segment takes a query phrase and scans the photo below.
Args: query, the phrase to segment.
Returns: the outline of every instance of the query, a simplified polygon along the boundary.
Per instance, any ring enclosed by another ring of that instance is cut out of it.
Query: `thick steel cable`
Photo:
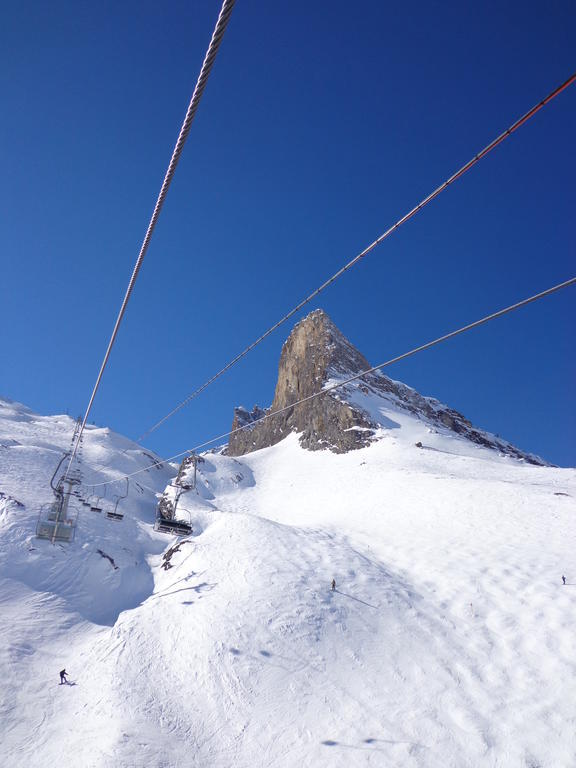
[[[217,436],[211,439],[163,460],[164,464],[188,454],[192,453],[245,430],[251,429],[257,424],[292,409],[301,404],[332,392],[353,382],[371,373],[378,371],[466,332],[470,330],[543,298],[564,288],[576,284],[576,276],[566,281],[504,308],[419,346],[411,350],[361,372],[343,381],[337,383],[292,403],[278,410],[268,413],[256,420],[240,427]],[[92,487],[114,483],[156,467],[157,462],[127,475],[122,476],[116,479],[96,484]]]
[[[118,316],[95,384],[74,447],[66,474],[68,474],[74,458],[87,421],[122,320],[135,283],[166,197],[201,98],[203,94],[234,5],[235,0],[224,0],[221,9],[198,79],[190,102],[159,194],[137,259]]]
[[[462,176],[484,157],[526,122],[554,98],[571,85],[576,79],[576,72],[562,84],[526,113],[438,187],[356,256],[299,303],[278,321],[191,394],[138,438],[136,442],[141,442],[176,413],[205,390],[210,385],[242,359],[253,349],[300,310],[386,239],[403,224],[410,219],[454,182]]]

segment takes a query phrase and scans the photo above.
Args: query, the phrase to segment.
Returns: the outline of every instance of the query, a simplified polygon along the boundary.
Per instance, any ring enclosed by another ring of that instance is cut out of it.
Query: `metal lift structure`
[[[125,479],[126,483],[125,493],[122,495],[115,495],[115,504],[113,510],[107,510],[105,514],[107,518],[118,522],[123,521],[124,513],[118,511],[119,502],[127,498],[129,493],[129,481],[127,477],[123,479]]]
[[[101,505],[101,501],[106,495],[106,484],[103,487],[103,493],[100,495],[94,493],[94,488],[92,488],[92,494],[88,498],[90,510],[94,512],[101,513],[103,509]]]
[[[192,486],[181,484],[176,481],[171,487],[176,488],[174,501],[163,495],[158,504],[154,529],[160,532],[174,534],[180,536],[185,536],[192,533],[191,519],[188,512],[188,520],[178,519],[177,515],[178,507],[178,502],[182,493],[187,490]]]
[[[50,484],[55,498],[52,502],[41,507],[35,535],[39,538],[50,540],[52,544],[58,541],[71,542],[75,535],[78,511],[70,506],[71,497],[75,496],[77,488],[81,481],[80,472],[76,470],[60,476],[58,480],[56,479],[60,474],[61,467],[70,456],[68,451],[62,457],[52,477]]]

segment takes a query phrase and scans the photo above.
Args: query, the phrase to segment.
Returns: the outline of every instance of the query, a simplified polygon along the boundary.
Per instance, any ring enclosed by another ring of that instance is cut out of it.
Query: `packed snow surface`
[[[0,675],[0,765],[15,768],[139,768],[213,768],[390,766],[394,768],[574,768],[576,764],[576,647],[573,634],[576,621],[576,471],[532,466],[470,443],[454,434],[435,432],[404,412],[382,414],[392,423],[372,446],[342,455],[302,450],[294,434],[275,446],[238,459],[207,453],[198,467],[197,486],[181,495],[177,515],[192,522],[194,535],[182,540],[152,531],[156,497],[176,475],[176,468],[159,463],[131,478],[128,498],[119,502],[123,521],[106,519],[124,484],[108,485],[101,514],[81,505],[73,543],[53,545],[34,536],[40,506],[51,501],[50,479],[72,436],[73,421],[65,416],[42,417],[15,403],[0,400]],[[83,489],[150,466],[153,455],[109,430],[91,427],[84,435],[82,461]],[[58,685],[58,672],[66,666],[72,685]]]

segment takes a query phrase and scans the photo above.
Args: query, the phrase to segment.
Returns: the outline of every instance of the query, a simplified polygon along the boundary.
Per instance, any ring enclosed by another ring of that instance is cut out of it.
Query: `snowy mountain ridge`
[[[399,768],[574,768],[576,748],[572,694],[576,680],[573,628],[575,619],[576,471],[532,465],[448,432],[429,432],[425,423],[399,408],[394,417],[402,425],[364,448],[340,454],[302,449],[296,432],[275,445],[240,457],[206,453],[198,465],[195,489],[190,465],[179,476],[187,487],[179,498],[178,514],[192,522],[193,536],[178,540],[152,531],[158,493],[175,494],[176,468],[161,464],[134,476],[120,523],[81,507],[74,542],[54,545],[34,537],[39,508],[50,499],[49,479],[73,432],[74,421],[62,416],[42,417],[15,403],[0,402],[0,672],[5,683],[0,692],[0,764],[18,768],[137,768],[141,766],[216,768],[393,766]],[[149,452],[107,429],[89,428],[83,444],[83,489],[150,465]],[[67,668],[72,685],[58,686],[58,670]],[[104,510],[115,502],[108,486]],[[414,446],[426,434],[428,451]]]
[[[400,429],[397,414],[423,422],[429,430],[458,435],[474,443],[537,465],[547,465],[545,460],[523,451],[497,436],[475,427],[462,414],[431,397],[424,397],[411,387],[391,379],[380,371],[374,371],[331,392],[331,388],[371,368],[370,364],[333,323],[324,311],[319,309],[312,312],[297,324],[283,345],[273,403],[267,410],[257,406],[250,412],[242,407],[236,407],[232,429],[244,428],[242,432],[231,435],[228,454],[238,456],[275,444],[291,432],[299,432],[301,446],[311,450],[328,449],[338,453],[365,447],[391,429]],[[326,395],[289,407],[323,389]],[[283,409],[289,410],[259,422],[263,416]]]

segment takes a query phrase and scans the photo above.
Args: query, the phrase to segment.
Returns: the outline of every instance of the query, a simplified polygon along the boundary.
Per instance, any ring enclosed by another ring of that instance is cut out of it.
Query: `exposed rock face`
[[[264,411],[256,406],[252,412],[236,407],[233,425],[233,430],[255,421],[268,412],[286,408],[295,402],[316,393],[335,374],[348,374],[370,368],[369,363],[346,339],[322,310],[316,310],[296,325],[282,349],[275,395],[270,409]],[[301,432],[301,445],[312,450],[328,448],[336,452],[343,452],[366,445],[373,433],[373,425],[365,415],[330,394],[300,404],[232,436],[228,448],[229,455],[236,456],[277,443],[292,431]]]
[[[291,432],[299,432],[301,445],[310,450],[327,449],[339,453],[364,447],[374,440],[376,431],[386,425],[386,419],[378,421],[360,402],[368,402],[371,398],[388,403],[393,409],[413,413],[429,424],[452,431],[477,443],[537,464],[544,463],[538,458],[520,451],[509,444],[474,428],[464,416],[434,399],[421,396],[413,389],[378,372],[371,373],[334,391],[294,406],[292,404],[315,393],[324,388],[370,368],[369,362],[342,334],[322,310],[316,310],[296,325],[283,347],[274,399],[271,408],[264,410],[256,406],[251,413],[242,407],[235,409],[232,430],[245,428],[232,435],[226,452],[233,457],[276,444]],[[265,414],[282,410],[283,412],[258,422]]]

